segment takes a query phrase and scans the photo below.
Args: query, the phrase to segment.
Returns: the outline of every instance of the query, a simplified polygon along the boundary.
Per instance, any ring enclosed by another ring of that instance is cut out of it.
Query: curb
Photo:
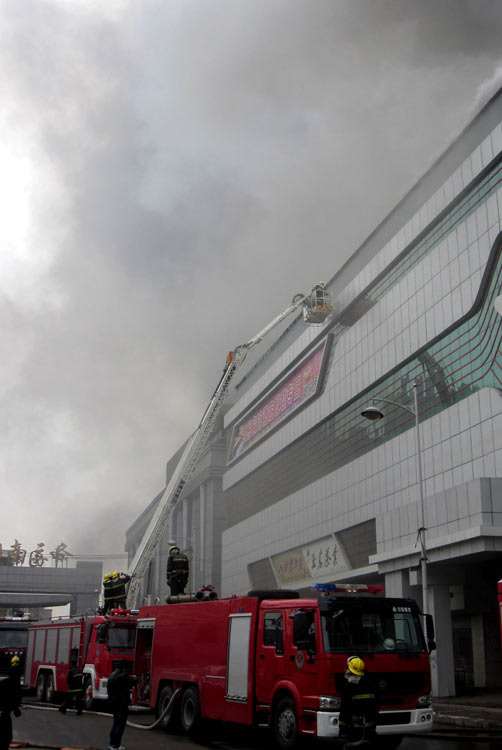
[[[447,727],[457,727],[487,730],[498,729],[500,732],[502,725],[502,709],[461,704],[437,705],[433,706],[434,724],[434,728]]]

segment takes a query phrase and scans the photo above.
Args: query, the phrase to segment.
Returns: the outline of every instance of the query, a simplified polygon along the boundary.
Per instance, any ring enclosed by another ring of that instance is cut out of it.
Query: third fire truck
[[[251,726],[269,727],[282,750],[289,750],[295,746],[300,734],[335,739],[338,735],[340,696],[347,657],[357,655],[364,659],[368,673],[379,686],[380,708],[377,733],[384,736],[386,749],[397,747],[403,735],[432,731],[432,719],[429,651],[434,647],[432,629],[424,639],[419,610],[414,600],[382,597],[363,586],[357,586],[355,594],[335,590],[333,594],[303,600],[294,591],[250,592],[247,597],[142,607],[139,611],[134,671],[139,680],[134,702],[152,707],[163,720],[166,729],[179,725],[188,733],[195,732],[203,719],[213,719]]]
[[[0,676],[4,676],[9,673],[12,657],[17,656],[20,660],[20,664],[22,675],[24,671],[25,657],[28,638],[28,626],[37,619],[27,614],[21,612],[12,616],[0,617]],[[23,683],[23,676],[20,681]]]

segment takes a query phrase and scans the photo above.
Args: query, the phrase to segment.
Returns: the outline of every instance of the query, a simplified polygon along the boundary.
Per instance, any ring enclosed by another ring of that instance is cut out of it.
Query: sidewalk
[[[434,724],[437,728],[450,726],[492,730],[500,729],[502,738],[502,690],[486,692],[481,690],[476,690],[463,695],[449,698],[433,698]]]

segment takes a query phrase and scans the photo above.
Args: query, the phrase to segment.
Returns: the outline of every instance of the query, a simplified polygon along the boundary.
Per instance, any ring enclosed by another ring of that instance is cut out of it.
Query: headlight
[[[432,702],[432,698],[430,693],[429,693],[419,697],[417,702],[420,707],[426,707],[431,706]]]
[[[340,708],[341,699],[338,697],[326,695],[319,695],[319,705],[320,709],[326,710],[328,709],[332,710],[336,710]]]

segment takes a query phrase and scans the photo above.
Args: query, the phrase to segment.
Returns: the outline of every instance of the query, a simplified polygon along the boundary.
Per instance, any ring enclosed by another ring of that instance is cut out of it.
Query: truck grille
[[[399,697],[415,693],[419,694],[425,691],[425,673],[421,672],[392,672],[388,673],[372,672],[368,672],[368,676],[372,679],[378,689],[382,704],[400,705],[403,700]],[[337,691],[341,692],[344,683],[344,679],[343,675],[337,674],[335,677],[335,683]]]

